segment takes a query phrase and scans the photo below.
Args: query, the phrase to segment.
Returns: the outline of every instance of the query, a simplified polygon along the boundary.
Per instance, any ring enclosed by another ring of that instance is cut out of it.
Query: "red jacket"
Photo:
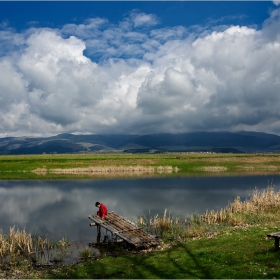
[[[102,218],[103,218],[107,215],[108,211],[106,206],[105,205],[101,203],[100,206],[99,211],[97,213],[98,216]]]

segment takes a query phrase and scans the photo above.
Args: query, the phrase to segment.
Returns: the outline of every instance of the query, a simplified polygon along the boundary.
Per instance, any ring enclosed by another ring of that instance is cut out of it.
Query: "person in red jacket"
[[[105,205],[105,204],[98,202],[97,203],[96,201],[95,206],[99,208],[99,211],[97,213],[98,216],[102,218],[100,219],[105,219],[103,218],[107,215],[108,211],[106,206]]]

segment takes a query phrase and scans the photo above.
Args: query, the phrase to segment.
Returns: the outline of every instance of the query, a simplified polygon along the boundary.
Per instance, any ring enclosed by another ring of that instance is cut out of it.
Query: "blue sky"
[[[116,24],[122,20],[124,16],[128,14],[135,9],[150,14],[156,14],[160,20],[159,27],[168,27],[181,25],[186,26],[205,24],[212,20],[224,24],[261,25],[268,16],[269,11],[275,7],[272,1],[200,1],[170,1],[166,2],[152,1],[117,1],[113,2],[109,1],[87,1],[83,2],[69,1],[51,2],[46,1],[24,2],[2,1],[0,13],[1,21],[6,21],[12,27],[18,31],[29,28],[32,25],[39,27],[61,27],[66,24],[73,23],[80,23],[89,18],[99,17],[108,19],[112,23]]]
[[[161,132],[216,131],[235,131],[246,130],[280,134],[280,65],[280,7],[277,2],[267,1],[224,1],[211,2],[190,1],[146,2],[132,1],[96,2],[92,1],[80,2],[0,2],[0,108],[0,136],[51,135],[67,132],[74,133],[134,133],[141,134]]]

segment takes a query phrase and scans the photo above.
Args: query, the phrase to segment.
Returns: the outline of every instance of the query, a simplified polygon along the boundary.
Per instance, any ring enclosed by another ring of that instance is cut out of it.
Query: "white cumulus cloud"
[[[131,17],[134,24],[134,27],[138,27],[147,25],[150,26],[155,25],[159,22],[157,17],[155,15],[151,14],[139,13],[135,12],[131,14]]]
[[[206,30],[202,27],[190,29],[181,26],[161,29],[156,29],[155,24],[159,22],[157,16],[134,11],[119,24],[112,24],[106,19],[94,18],[78,25],[68,24],[60,29],[34,28],[17,33],[6,25],[1,26],[0,37],[0,45],[7,46],[0,51],[0,135],[50,135],[64,132],[87,133],[135,133],[180,132],[203,130],[207,131],[230,130],[250,130],[280,133],[280,97],[279,93],[280,83],[280,9],[275,9],[260,29],[244,26],[219,26]]]

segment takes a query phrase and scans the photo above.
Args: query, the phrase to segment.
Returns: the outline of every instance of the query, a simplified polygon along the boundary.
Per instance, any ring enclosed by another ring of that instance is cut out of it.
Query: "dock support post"
[[[278,251],[279,249],[279,238],[277,237],[275,237],[275,251]]]
[[[97,242],[99,245],[101,238],[101,226],[99,225],[97,225]]]

